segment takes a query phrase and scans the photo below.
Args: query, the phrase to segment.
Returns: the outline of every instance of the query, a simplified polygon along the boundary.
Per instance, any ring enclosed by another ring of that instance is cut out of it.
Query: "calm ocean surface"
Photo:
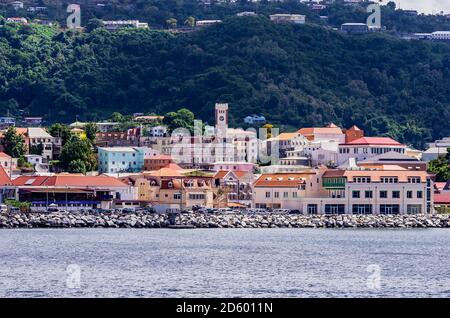
[[[450,230],[442,229],[414,230],[378,230],[278,229],[207,229],[203,230],[69,229],[36,229],[32,230],[0,230],[0,297],[450,297]]]

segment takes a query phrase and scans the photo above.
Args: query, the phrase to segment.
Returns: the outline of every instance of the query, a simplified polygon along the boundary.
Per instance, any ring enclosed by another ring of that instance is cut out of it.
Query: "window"
[[[422,210],[421,207],[421,205],[407,205],[407,213],[410,214],[420,214]]]
[[[181,194],[179,193],[175,193],[173,196],[174,200],[180,200],[181,198]]]
[[[383,190],[381,191],[380,192],[380,198],[387,198],[387,191]]]
[[[289,194],[288,196],[288,192],[284,192],[283,195],[284,198],[288,198]]]
[[[420,177],[408,177],[408,183],[420,183],[421,181]]]
[[[308,204],[307,206],[307,210],[308,214],[317,214],[317,204]]]
[[[270,192],[266,192],[266,193],[265,197],[268,198],[272,197],[270,196]]]
[[[274,195],[275,198],[279,198],[279,192],[275,192]]]
[[[345,212],[345,205],[343,204],[326,204],[325,207],[325,214],[344,214]]]
[[[393,204],[381,204],[380,207],[380,214],[399,214],[399,205]]]
[[[413,192],[411,191],[407,191],[407,198],[410,199],[413,197]]]
[[[292,196],[293,198],[297,198],[298,197],[298,193],[296,192],[292,192]]]
[[[369,190],[368,190],[366,191],[365,192],[365,198],[372,198],[373,196],[373,191]]]
[[[205,199],[205,195],[203,194],[189,194],[189,199],[194,200],[203,200]]]
[[[392,198],[398,199],[399,197],[400,199],[400,191],[392,191]]]
[[[369,177],[354,177],[353,180],[353,182],[358,183],[369,183],[371,182],[371,178]]]
[[[381,177],[381,183],[398,183],[398,177]]]
[[[423,198],[423,192],[421,191],[417,191],[417,198],[419,199]]]
[[[360,198],[360,191],[352,191],[352,198]]]
[[[372,214],[373,208],[371,204],[354,204],[352,207],[352,213],[355,214]]]

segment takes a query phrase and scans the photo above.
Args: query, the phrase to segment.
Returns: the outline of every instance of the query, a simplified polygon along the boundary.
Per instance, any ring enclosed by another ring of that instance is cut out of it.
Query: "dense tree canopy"
[[[317,26],[287,25],[276,25],[264,17],[232,17],[220,24],[191,33],[175,35],[167,31],[127,30],[111,33],[102,28],[94,29],[91,33],[57,32],[45,27],[33,27],[31,31],[24,34],[18,27],[7,26],[0,29],[0,101],[7,104],[10,113],[22,109],[32,115],[42,115],[50,122],[71,122],[78,116],[82,120],[94,121],[106,117],[114,111],[129,114],[136,112],[164,114],[184,107],[194,112],[197,118],[213,123],[215,102],[229,102],[231,124],[242,125],[244,116],[255,113],[263,114],[272,124],[298,127],[325,124],[332,121],[347,128],[354,123],[374,135],[387,135],[420,147],[426,141],[450,135],[450,44],[403,41],[387,35],[375,34],[357,37],[346,36]]]

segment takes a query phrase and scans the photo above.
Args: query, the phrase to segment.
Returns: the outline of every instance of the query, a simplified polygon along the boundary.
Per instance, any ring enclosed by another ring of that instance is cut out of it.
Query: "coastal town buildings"
[[[294,173],[261,175],[255,183],[254,188],[254,207],[259,208],[286,209],[295,209],[304,214],[410,214],[433,213],[433,183],[430,175],[424,171],[410,171],[397,166],[385,170],[381,169],[338,170],[334,169],[321,169]]]
[[[154,155],[154,151],[146,147],[99,147],[98,150],[98,165],[100,173],[109,173],[132,172],[139,172],[143,170],[144,164],[144,160],[146,157]]]
[[[239,171],[219,170],[213,177],[215,185],[219,190],[215,202],[217,207],[250,207],[252,203],[253,192],[254,173],[247,171]]]
[[[69,211],[76,211],[82,209],[109,209],[113,207],[113,200],[119,200],[134,199],[137,195],[134,187],[124,183],[115,178],[106,176],[89,176],[69,174],[60,174],[51,176],[21,176],[13,180],[12,183],[16,188],[16,200],[23,202],[29,202],[31,205],[31,212],[46,211],[50,205],[56,206],[58,208]]]

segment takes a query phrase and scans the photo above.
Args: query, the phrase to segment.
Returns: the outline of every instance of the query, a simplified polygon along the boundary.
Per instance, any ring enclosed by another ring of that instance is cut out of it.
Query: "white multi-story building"
[[[33,147],[42,144],[43,150],[41,155],[42,155],[44,159],[51,160],[53,159],[53,146],[55,137],[53,137],[47,132],[44,129],[35,127],[31,127],[27,129],[27,133],[29,150]]]
[[[354,170],[337,170],[317,169],[308,171],[293,173],[262,174],[254,184],[253,207],[257,208],[290,209],[297,210],[304,214],[416,214],[433,213],[433,183],[430,175],[425,171],[411,171],[398,167],[390,170],[372,169],[361,168]]]
[[[433,213],[433,183],[429,174],[425,171],[408,171],[398,166],[398,170],[328,170],[322,176],[322,194],[318,197],[308,197],[302,204],[301,210],[306,214],[414,214]]]

